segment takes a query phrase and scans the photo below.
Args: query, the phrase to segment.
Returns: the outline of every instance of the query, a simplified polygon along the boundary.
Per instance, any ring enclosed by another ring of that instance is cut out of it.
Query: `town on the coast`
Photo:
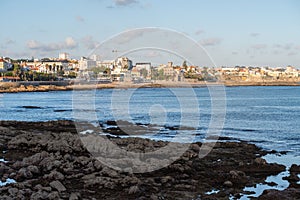
[[[246,82],[278,82],[282,81],[289,82],[300,82],[300,70],[295,66],[286,65],[281,67],[263,66],[222,66],[218,67],[208,66],[191,66],[184,59],[180,65],[176,65],[171,61],[167,63],[163,63],[158,65],[153,65],[150,61],[140,62],[135,62],[126,57],[118,57],[112,60],[104,60],[98,55],[93,55],[89,57],[81,57],[79,60],[75,59],[71,59],[68,53],[60,53],[58,58],[43,58],[39,59],[35,58],[27,59],[12,59],[8,57],[0,57],[0,82],[7,82],[32,81],[54,81],[71,80],[75,78],[90,81],[95,80],[101,83],[121,82],[144,83],[155,81],[184,82],[198,82],[203,81],[212,82],[227,81]]]

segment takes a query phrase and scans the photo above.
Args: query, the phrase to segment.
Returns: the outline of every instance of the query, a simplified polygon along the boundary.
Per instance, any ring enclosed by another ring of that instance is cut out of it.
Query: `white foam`
[[[216,194],[220,192],[220,190],[218,190],[212,189],[212,190],[205,193],[205,194],[209,195],[214,194]]]
[[[8,178],[5,182],[0,181],[0,186],[4,186],[8,184],[16,183],[17,182],[13,179]]]

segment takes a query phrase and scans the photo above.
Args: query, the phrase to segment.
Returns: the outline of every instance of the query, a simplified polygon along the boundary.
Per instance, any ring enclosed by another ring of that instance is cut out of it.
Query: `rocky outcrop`
[[[10,178],[16,180],[16,183],[0,187],[0,196],[4,198],[35,199],[154,199],[228,199],[230,195],[238,198],[244,187],[263,182],[268,175],[278,173],[284,170],[285,166],[274,164],[269,164],[259,157],[267,153],[254,145],[243,142],[217,142],[211,152],[203,158],[199,158],[198,154],[203,144],[199,143],[192,143],[185,152],[169,165],[159,169],[145,173],[132,173],[132,169],[120,171],[111,168],[88,152],[79,136],[75,131],[74,123],[67,121],[32,123],[18,122],[0,122],[0,140],[2,144],[1,148],[5,151],[0,156],[9,161],[0,163],[0,175],[5,179]],[[112,143],[129,152],[141,153],[146,152],[152,152],[168,145],[168,142],[137,138],[126,138],[110,137]],[[158,164],[162,159],[158,157],[145,158],[150,166]],[[221,191],[213,194],[205,193],[214,189]],[[119,157],[121,163],[127,161],[120,155],[114,155]],[[180,148],[182,144],[174,142],[174,146]],[[105,136],[94,136],[96,138]]]

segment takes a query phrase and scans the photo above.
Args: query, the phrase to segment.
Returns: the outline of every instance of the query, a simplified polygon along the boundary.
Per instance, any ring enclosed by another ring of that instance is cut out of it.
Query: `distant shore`
[[[183,82],[161,81],[156,81],[149,83],[140,83],[136,84],[129,82],[118,82],[106,83],[86,82],[78,83],[62,81],[52,81],[42,82],[32,81],[30,82],[0,82],[0,93],[6,93],[29,92],[38,92],[59,91],[78,90],[101,89],[126,88],[161,88],[200,87],[213,86],[222,85],[230,87],[239,86],[300,86],[300,82],[284,81],[261,81],[257,82],[251,81],[234,81],[216,82],[194,81],[196,82],[189,81]]]

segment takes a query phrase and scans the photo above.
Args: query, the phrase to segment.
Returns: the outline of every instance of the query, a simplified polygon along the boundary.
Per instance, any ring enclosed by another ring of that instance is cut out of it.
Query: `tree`
[[[186,70],[187,70],[188,66],[187,65],[187,61],[183,61],[182,67]]]
[[[158,72],[158,79],[160,80],[164,80],[165,76],[164,78],[164,70],[162,69],[161,68]]]
[[[20,74],[21,69],[19,65],[16,63],[14,63],[13,66],[13,76],[18,77]]]
[[[145,78],[147,77],[148,73],[147,69],[143,68],[140,70],[140,75]]]

